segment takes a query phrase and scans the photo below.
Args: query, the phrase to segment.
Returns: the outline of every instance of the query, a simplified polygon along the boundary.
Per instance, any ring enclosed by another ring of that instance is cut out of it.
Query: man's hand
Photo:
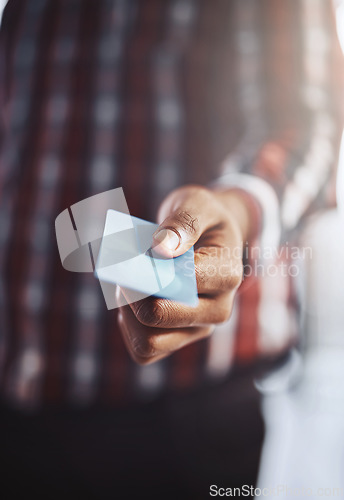
[[[154,236],[153,251],[163,256],[174,257],[183,254],[193,245],[195,249],[195,267],[199,299],[197,307],[190,307],[171,301],[152,296],[120,308],[118,318],[121,331],[129,352],[135,361],[141,364],[147,364],[162,359],[182,347],[210,335],[214,329],[214,325],[225,321],[230,317],[236,292],[242,281],[243,269],[242,256],[243,242],[247,239],[250,229],[250,213],[240,192],[231,190],[215,191],[196,186],[188,186],[173,191],[164,201],[159,209],[158,218],[160,225]],[[120,290],[130,303],[130,290]]]

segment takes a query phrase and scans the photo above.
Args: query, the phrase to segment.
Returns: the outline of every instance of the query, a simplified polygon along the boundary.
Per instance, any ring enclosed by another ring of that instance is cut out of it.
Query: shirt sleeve
[[[307,216],[334,203],[334,189],[339,147],[343,124],[343,62],[336,31],[334,13],[330,2],[312,2],[308,0],[300,0],[293,15],[294,1],[287,15],[279,16],[272,2],[265,2],[265,22],[268,27],[264,44],[265,77],[264,106],[263,110],[265,130],[263,134],[257,133],[255,141],[251,134],[246,134],[242,142],[222,163],[222,175],[217,181],[222,184],[244,189],[257,199],[262,211],[262,231],[260,243],[264,246],[274,246],[280,241],[287,241],[300,226]],[[295,30],[295,23],[299,15],[297,34]]]

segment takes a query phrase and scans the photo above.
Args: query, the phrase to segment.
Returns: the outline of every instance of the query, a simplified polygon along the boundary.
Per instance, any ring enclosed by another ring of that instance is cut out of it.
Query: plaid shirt
[[[96,402],[120,404],[153,397],[166,390],[183,390],[228,376],[234,367],[281,354],[296,340],[297,330],[294,293],[289,278],[281,275],[247,280],[237,298],[230,322],[219,326],[210,338],[189,346],[151,366],[139,367],[129,359],[116,323],[117,310],[107,311],[99,284],[92,274],[74,274],[62,269],[55,240],[54,220],[62,210],[91,195],[122,186],[132,215],[154,220],[158,205],[173,188],[188,183],[208,184],[216,179],[229,186],[239,186],[257,199],[263,215],[261,238],[282,232],[283,253],[280,262],[288,258],[286,250],[306,216],[330,203],[341,124],[340,59],[329,0],[10,0],[4,12],[1,31],[2,111],[0,190],[0,381],[3,398],[23,408],[59,403],[90,404]]]

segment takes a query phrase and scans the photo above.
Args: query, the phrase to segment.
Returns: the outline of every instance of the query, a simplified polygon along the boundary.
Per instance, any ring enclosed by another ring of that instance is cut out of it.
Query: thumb
[[[193,246],[198,240],[204,231],[214,224],[214,218],[209,201],[209,195],[205,198],[203,189],[199,192],[193,188],[187,196],[184,191],[182,196],[175,198],[172,204],[168,197],[161,207],[160,212],[168,214],[153,235],[153,241],[152,250],[157,254],[168,258],[180,256]]]

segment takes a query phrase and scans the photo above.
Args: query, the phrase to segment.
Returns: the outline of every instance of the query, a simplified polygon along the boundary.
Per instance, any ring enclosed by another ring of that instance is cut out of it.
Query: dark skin
[[[235,295],[242,281],[243,270],[242,249],[251,232],[251,213],[246,200],[237,190],[212,190],[197,186],[185,186],[174,191],[166,197],[159,209],[157,218],[160,225],[155,234],[152,246],[157,255],[168,257],[177,257],[195,245],[195,265],[199,302],[196,307],[191,307],[168,300],[153,296],[131,303],[131,291],[118,287],[118,294],[123,294],[130,304],[119,308],[118,321],[125,343],[132,358],[138,363],[144,365],[160,360],[186,345],[209,336],[212,332],[216,324],[226,321],[231,315]]]

